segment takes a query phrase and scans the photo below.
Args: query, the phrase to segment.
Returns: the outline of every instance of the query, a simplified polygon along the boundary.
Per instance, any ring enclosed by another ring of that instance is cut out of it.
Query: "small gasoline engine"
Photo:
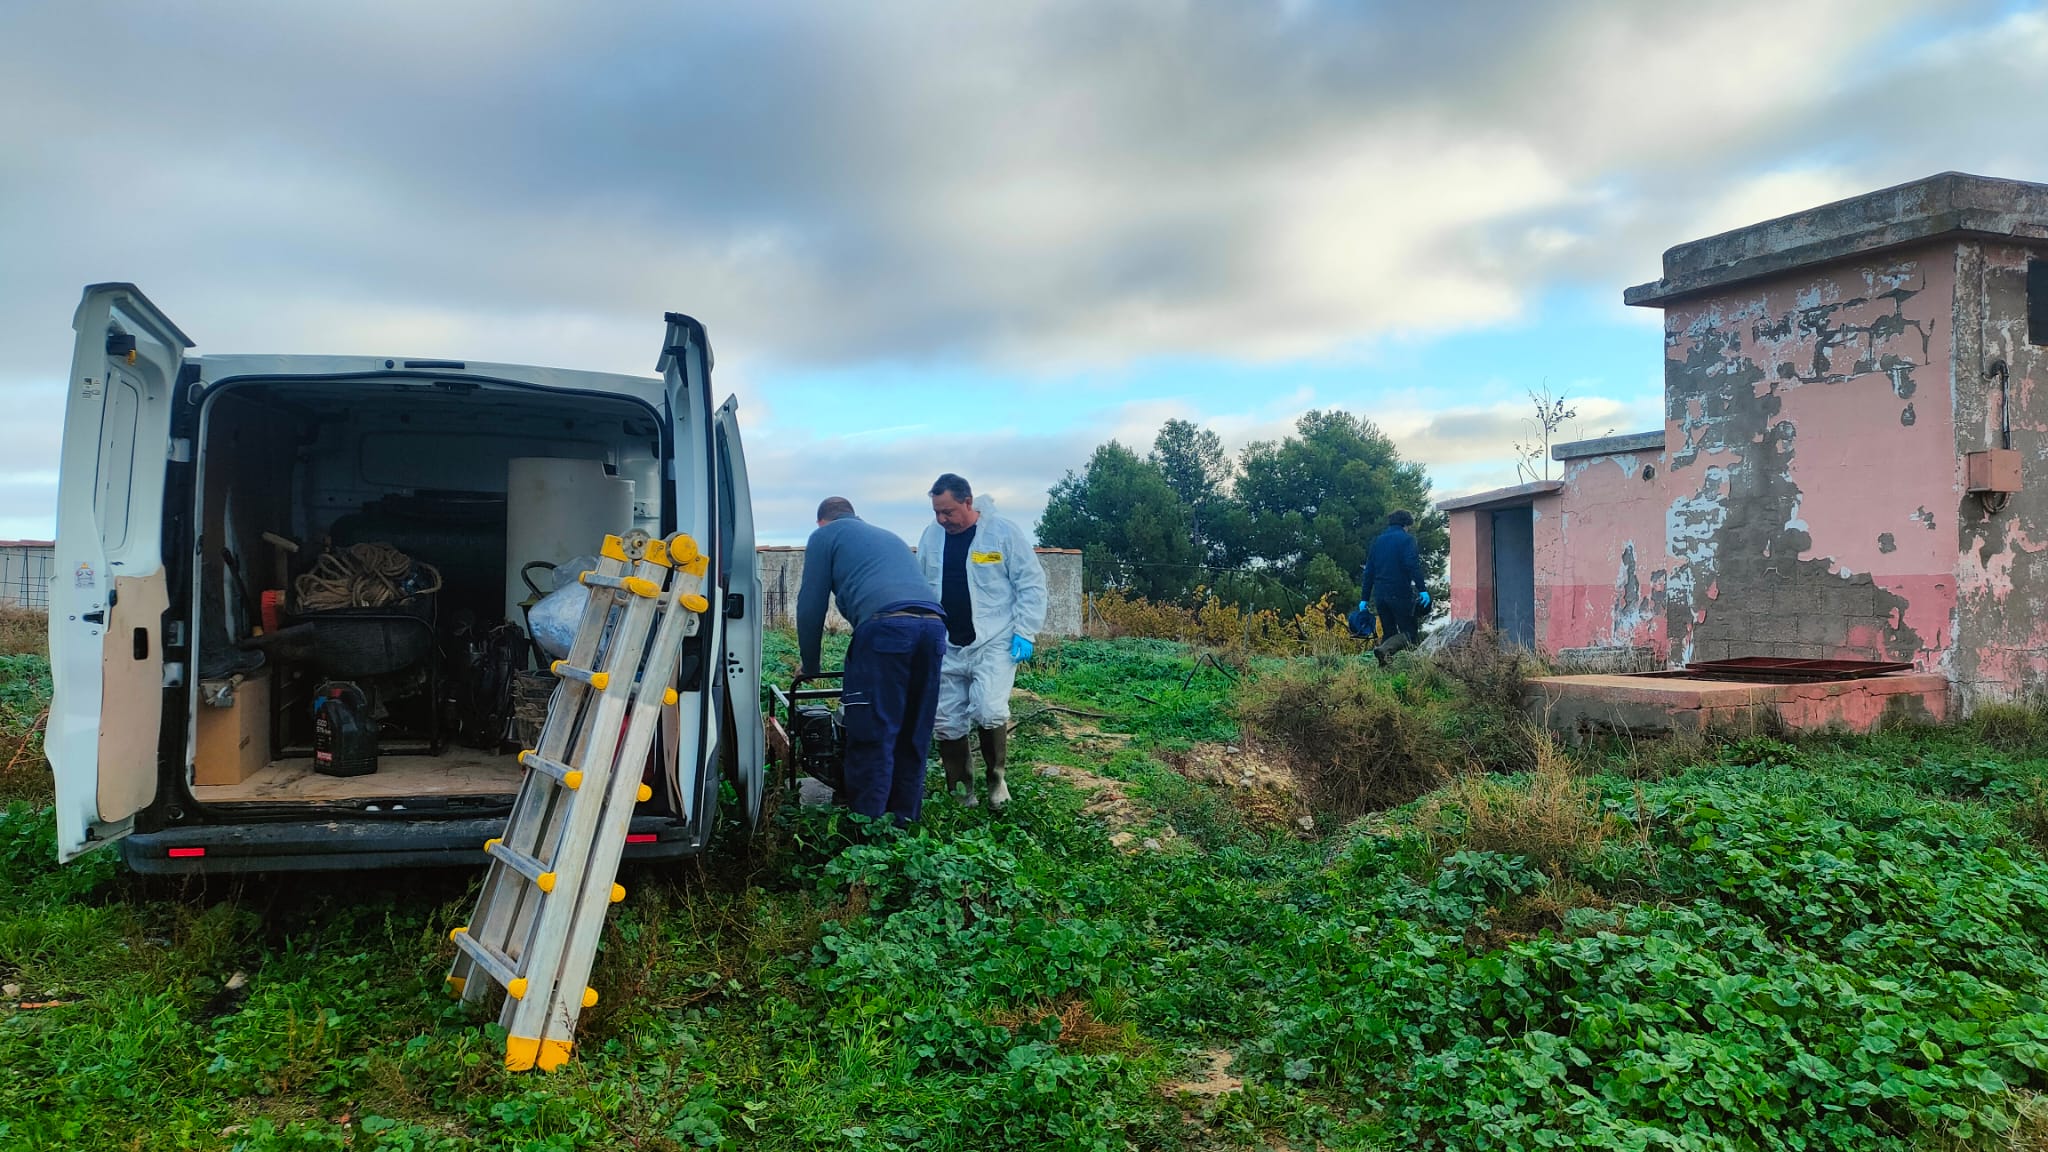
[[[846,745],[843,715],[832,703],[843,695],[840,688],[802,688],[805,677],[796,677],[787,691],[771,686],[771,696],[784,715],[775,717],[775,706],[770,709],[771,722],[786,725],[787,748],[783,755],[789,783],[793,785],[798,774],[809,776],[828,785],[837,793],[844,790],[844,760]],[[827,672],[811,679],[838,679],[843,672]]]

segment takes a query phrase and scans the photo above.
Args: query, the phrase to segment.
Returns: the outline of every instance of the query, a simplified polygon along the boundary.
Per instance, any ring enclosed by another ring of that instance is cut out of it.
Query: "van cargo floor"
[[[315,773],[311,757],[274,761],[238,784],[193,787],[194,799],[207,804],[246,802],[279,803],[312,803],[437,796],[515,795],[525,774],[516,757],[458,748],[439,756],[381,756],[376,773],[343,779]]]

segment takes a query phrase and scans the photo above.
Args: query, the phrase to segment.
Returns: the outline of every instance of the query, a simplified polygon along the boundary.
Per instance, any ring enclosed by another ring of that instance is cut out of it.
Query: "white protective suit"
[[[1028,535],[1014,523],[985,510],[979,515],[967,565],[975,641],[965,649],[949,643],[943,663],[934,734],[940,740],[962,739],[975,729],[1006,725],[1016,666],[1010,655],[1014,635],[1032,641],[1043,626],[1048,604],[1046,576]],[[935,601],[942,602],[945,530],[934,522],[926,527],[917,554]]]

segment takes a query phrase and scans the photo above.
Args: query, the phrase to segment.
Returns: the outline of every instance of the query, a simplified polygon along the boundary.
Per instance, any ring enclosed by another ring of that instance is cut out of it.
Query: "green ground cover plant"
[[[196,885],[145,884],[103,857],[56,867],[46,800],[18,795],[0,815],[0,1041],[0,1148],[11,1149],[1088,1149],[1332,1148],[1915,1149],[2035,1147],[2048,1135],[2033,1094],[2048,1082],[2048,866],[2037,720],[1790,742],[1758,738],[1670,750],[1616,748],[1567,755],[1511,716],[1492,673],[1405,660],[1387,674],[1344,659],[1213,662],[1176,643],[1128,640],[1050,644],[1019,679],[1013,805],[1000,817],[931,796],[924,826],[908,834],[862,829],[832,810],[780,804],[767,834],[696,865],[635,871],[607,935],[577,1060],[556,1076],[503,1074],[496,1026],[440,994],[448,928],[468,912],[474,874],[264,878]],[[1304,720],[1322,703],[1409,725],[1436,773],[1398,802],[1347,822],[1320,801],[1315,835],[1249,818],[1220,788],[1174,768],[1225,747],[1317,752]],[[1121,788],[1150,847],[1112,844],[1080,773]],[[1298,735],[1260,729],[1275,698],[1287,698]],[[770,659],[793,666],[794,644],[774,637]]]

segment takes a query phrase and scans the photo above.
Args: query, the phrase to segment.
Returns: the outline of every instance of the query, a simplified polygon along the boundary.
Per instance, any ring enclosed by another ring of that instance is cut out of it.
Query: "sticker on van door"
[[[93,589],[96,585],[95,573],[90,564],[81,562],[74,575],[74,587],[78,589]]]

